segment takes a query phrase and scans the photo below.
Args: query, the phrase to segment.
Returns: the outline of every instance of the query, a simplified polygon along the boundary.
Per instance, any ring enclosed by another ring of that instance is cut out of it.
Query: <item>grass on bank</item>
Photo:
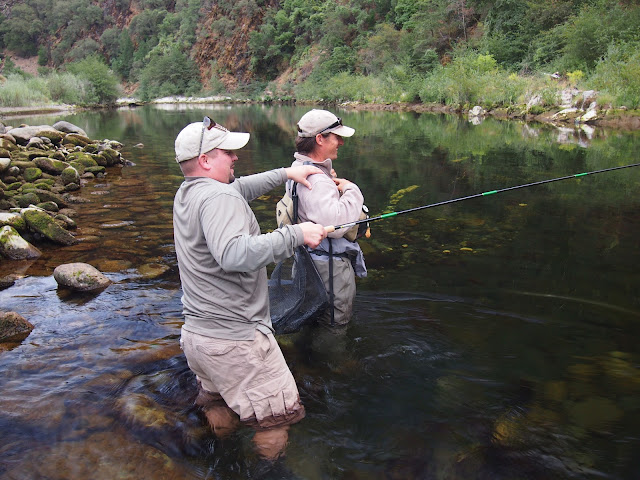
[[[376,75],[341,72],[333,75],[324,75],[321,68],[300,85],[277,88],[274,84],[258,83],[244,86],[233,93],[223,92],[220,83],[215,93],[227,95],[233,99],[276,100],[297,99],[303,101],[381,103],[412,102],[467,108],[479,105],[488,110],[499,108],[521,111],[536,96],[537,101],[530,113],[537,113],[557,107],[560,102],[560,92],[570,86],[583,90],[599,90],[599,104],[634,109],[640,108],[640,50],[638,43],[621,43],[610,46],[609,51],[590,74],[577,70],[566,74],[560,79],[555,79],[547,73],[517,74],[501,68],[493,57],[470,50],[461,51],[445,66],[437,65],[427,74],[418,75],[407,67],[396,65]],[[50,72],[37,78],[18,72],[9,74],[0,86],[0,106],[30,106],[51,103],[62,103],[80,105],[102,104],[114,102],[120,92],[117,77],[97,58],[88,58],[70,65],[65,72]],[[180,85],[166,85],[157,92],[161,97],[169,92],[175,95],[181,95]],[[194,95],[196,88],[191,82],[181,94]],[[200,90],[200,96],[213,93]],[[159,65],[159,69],[172,67]],[[167,77],[163,83],[173,80]]]

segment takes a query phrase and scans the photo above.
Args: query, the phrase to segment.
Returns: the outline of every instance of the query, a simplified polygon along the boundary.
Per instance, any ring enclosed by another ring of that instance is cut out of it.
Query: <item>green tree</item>
[[[178,49],[174,47],[168,53],[161,55],[154,55],[146,66],[141,72],[140,77],[140,95],[145,100],[172,95],[191,95],[197,93],[201,88],[198,69],[194,62]]]
[[[119,94],[119,82],[116,76],[100,58],[94,55],[79,61],[71,63],[67,66],[67,70],[81,78],[86,80],[91,84],[92,94],[87,97],[89,102],[93,103],[108,104],[114,103]]]
[[[89,56],[98,55],[100,51],[100,44],[91,38],[84,38],[77,42],[69,52],[65,55],[65,59],[69,61],[76,61],[81,60]]]
[[[40,37],[45,31],[44,25],[38,16],[36,10],[29,5],[25,4],[17,4],[12,8],[10,17],[1,24],[1,31],[5,46],[11,50],[22,56],[27,56],[36,55],[38,48],[38,42]]]
[[[135,50],[133,42],[127,30],[126,29],[121,31],[118,42],[118,49],[116,57],[112,60],[112,66],[116,72],[118,72],[125,80],[129,79],[133,63],[134,54]]]

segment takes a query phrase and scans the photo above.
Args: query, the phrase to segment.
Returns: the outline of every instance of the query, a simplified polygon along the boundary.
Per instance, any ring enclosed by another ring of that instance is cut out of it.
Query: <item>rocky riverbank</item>
[[[71,206],[79,201],[73,194],[89,180],[104,176],[108,167],[125,165],[130,163],[119,154],[123,144],[113,140],[97,140],[89,138],[82,129],[68,122],[58,122],[51,125],[39,125],[35,126],[21,125],[16,127],[0,124],[0,261],[38,258],[48,245],[70,245],[78,243],[73,233],[76,228],[74,217],[76,212]],[[0,288],[8,288],[13,282],[11,277],[0,278]],[[16,325],[13,316],[7,325]]]

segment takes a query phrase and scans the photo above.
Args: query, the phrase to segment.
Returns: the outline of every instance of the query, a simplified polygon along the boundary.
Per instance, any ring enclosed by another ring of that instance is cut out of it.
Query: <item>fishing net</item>
[[[295,333],[303,326],[312,323],[329,305],[327,294],[322,280],[319,275],[310,255],[304,246],[299,246],[292,257],[278,263],[274,269],[268,282],[268,287],[270,303],[271,321],[276,334]]]

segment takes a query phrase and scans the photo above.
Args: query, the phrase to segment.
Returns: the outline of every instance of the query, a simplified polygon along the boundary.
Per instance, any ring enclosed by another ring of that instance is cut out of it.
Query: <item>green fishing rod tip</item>
[[[498,193],[498,190],[491,190],[493,191],[488,191],[481,194],[484,196],[492,194]]]
[[[584,176],[589,174],[590,173],[585,173],[587,172],[583,173],[575,174],[574,177],[579,177]]]

